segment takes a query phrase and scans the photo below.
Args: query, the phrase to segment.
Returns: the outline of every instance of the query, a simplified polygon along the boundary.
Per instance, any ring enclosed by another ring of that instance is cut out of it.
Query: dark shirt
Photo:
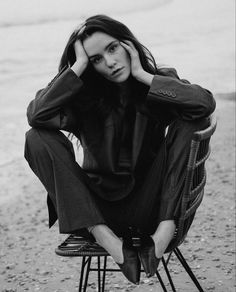
[[[132,147],[133,133],[135,118],[135,109],[133,104],[128,104],[124,109],[122,124],[121,137],[121,143],[119,156],[118,163],[119,171],[126,172],[130,172],[131,168],[132,152]]]

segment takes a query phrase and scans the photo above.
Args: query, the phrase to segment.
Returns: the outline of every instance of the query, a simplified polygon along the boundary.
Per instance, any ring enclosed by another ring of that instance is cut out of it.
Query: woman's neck
[[[120,101],[123,106],[126,106],[128,103],[131,91],[131,90],[130,86],[128,82],[124,82],[126,83],[122,83],[118,85],[118,94]]]

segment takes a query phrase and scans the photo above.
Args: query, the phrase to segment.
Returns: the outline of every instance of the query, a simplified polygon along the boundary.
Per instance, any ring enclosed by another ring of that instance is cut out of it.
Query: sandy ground
[[[233,1],[228,1],[228,8],[219,0],[205,2],[202,0],[196,1],[178,0],[144,13],[122,14],[118,17],[127,23],[143,40],[146,45],[151,48],[155,56],[160,56],[159,61],[170,64],[178,69],[180,76],[200,84],[212,90],[217,100],[216,114],[218,122],[217,130],[212,139],[212,153],[207,163],[208,179],[204,198],[186,241],[181,248],[205,290],[221,292],[234,291],[235,275],[234,271],[235,263],[235,109],[234,45],[232,43],[234,36],[232,13]],[[15,57],[9,60],[1,79],[0,106],[0,133],[2,137],[0,147],[0,292],[24,291],[67,292],[77,291],[80,260],[76,258],[63,258],[55,255],[54,249],[66,236],[59,235],[57,225],[48,231],[47,224],[46,193],[40,183],[31,171],[23,157],[24,133],[28,128],[25,116],[25,108],[37,89],[45,85],[53,75],[59,52],[68,33],[75,24],[74,22],[59,23],[60,33],[49,45],[40,38],[35,38],[33,43],[34,55],[26,42],[35,35],[35,29],[39,37],[43,35],[49,38],[55,30],[56,24],[49,24],[40,27],[36,25],[32,28],[15,28],[16,36],[21,37],[24,53],[22,57],[18,47],[10,46],[9,51]],[[110,274],[107,278],[107,291],[161,291],[155,278],[148,280],[143,276],[140,287],[129,284],[121,274]],[[173,257],[171,267],[178,291],[195,291],[189,279]],[[91,276],[89,291],[96,291],[96,278]],[[29,62],[25,65],[23,60],[26,55]],[[161,274],[164,269],[160,266]],[[28,38],[23,37],[27,33]],[[110,259],[110,265],[114,264]],[[163,25],[168,22],[168,26]]]
[[[6,183],[10,192],[11,191],[20,193],[17,200],[3,204],[0,208],[0,215],[1,219],[0,226],[1,245],[0,256],[1,263],[0,270],[0,280],[2,291],[50,291],[76,291],[75,288],[78,283],[78,277],[80,262],[79,258],[62,258],[54,254],[54,248],[66,237],[58,234],[57,225],[50,230],[47,229],[47,213],[45,199],[45,193],[40,183],[31,173],[23,160],[17,160],[12,174],[11,164],[5,166]],[[221,292],[234,291],[234,266],[235,262],[234,251],[234,211],[234,153],[235,149],[233,133],[234,129],[233,119],[228,119],[234,115],[234,104],[232,95],[217,96],[223,101],[222,106],[217,110],[218,128],[212,140],[212,154],[208,162],[208,181],[203,202],[200,207],[193,225],[186,241],[181,248],[206,291],[216,291]],[[171,266],[178,291],[195,291],[182,269],[174,259]],[[118,276],[112,275],[108,277],[107,291],[131,291],[135,287],[129,284],[121,274]],[[143,275],[143,281],[138,291],[144,291],[150,286],[153,290],[146,291],[160,291],[154,285],[155,279],[147,281]],[[95,280],[91,280],[91,286],[89,291],[95,291]]]

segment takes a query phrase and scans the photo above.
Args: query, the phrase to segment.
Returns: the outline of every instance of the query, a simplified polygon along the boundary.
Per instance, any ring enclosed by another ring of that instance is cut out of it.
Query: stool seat
[[[109,256],[108,252],[95,242],[91,241],[93,240],[86,239],[82,237],[75,234],[72,234],[54,250],[57,255],[64,256],[78,256],[76,257],[82,256],[80,257],[87,256]]]

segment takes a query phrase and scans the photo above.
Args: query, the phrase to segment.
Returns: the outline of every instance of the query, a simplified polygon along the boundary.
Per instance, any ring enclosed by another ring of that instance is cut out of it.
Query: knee
[[[58,142],[59,143],[69,143],[69,141],[63,133],[58,130],[43,129],[35,128],[31,128],[31,129],[27,131],[25,135],[26,141],[27,144],[33,147],[37,147],[42,144],[45,144],[52,145]]]
[[[35,156],[42,157],[47,153],[59,153],[59,155],[65,154],[64,150],[68,151],[72,153],[73,153],[73,146],[72,144],[64,134],[59,130],[42,129],[36,128],[32,128],[26,132],[25,137],[25,158],[28,160],[29,157]]]
[[[28,157],[33,155],[33,156],[37,155],[43,151],[45,151],[45,145],[40,137],[39,132],[40,130],[33,128],[32,128],[26,132],[25,137],[25,144],[24,155],[27,160],[30,158]]]
[[[194,132],[202,130],[206,128],[209,124],[209,120],[208,118],[204,118],[204,119],[197,120],[195,121],[191,121],[177,120],[170,125],[168,131],[167,138],[166,136],[167,145],[172,145],[172,143],[176,143],[182,145],[182,146],[187,145],[188,145],[192,138]]]
[[[38,130],[34,128],[32,128],[26,132],[25,135],[25,139],[28,145],[29,144],[30,144],[34,142],[37,138],[38,134],[37,132]]]
[[[209,127],[209,118],[205,118],[197,120],[193,121],[177,120],[169,127],[171,128],[175,131],[176,129],[180,134],[182,131],[183,135],[191,136],[194,132],[205,129],[208,125]]]
[[[205,128],[209,125],[209,118],[203,118],[201,119],[200,119],[192,121],[181,121],[182,125],[187,128],[194,130],[192,131],[197,131],[201,130]]]

